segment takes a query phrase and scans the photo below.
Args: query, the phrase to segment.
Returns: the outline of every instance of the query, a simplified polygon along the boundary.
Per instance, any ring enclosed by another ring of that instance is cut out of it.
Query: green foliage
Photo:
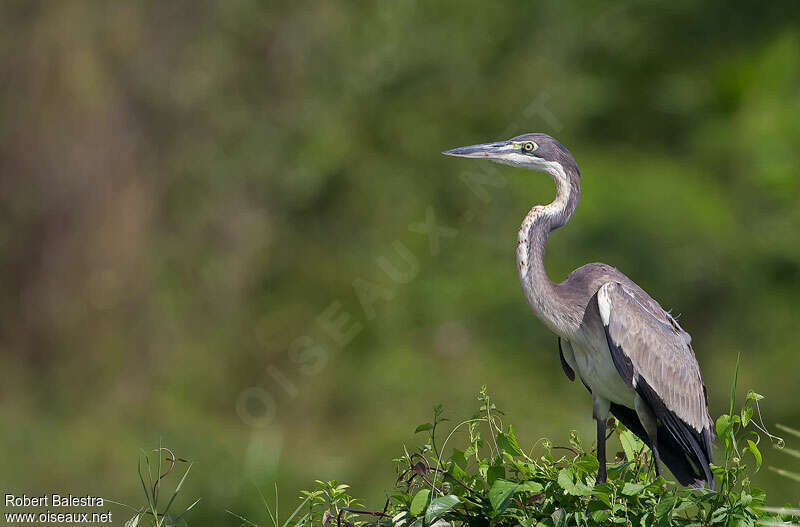
[[[112,500],[107,500],[130,510],[135,514],[125,523],[125,527],[151,526],[156,527],[171,527],[186,523],[185,516],[200,502],[199,498],[194,501],[180,513],[176,515],[170,514],[172,507],[182,488],[192,467],[191,462],[178,481],[166,504],[161,508],[159,504],[162,482],[171,474],[177,463],[187,463],[185,459],[176,457],[174,453],[168,448],[161,446],[149,453],[141,452],[137,467],[138,475],[145,497],[145,504],[139,507],[135,507]],[[150,460],[153,455],[158,455],[158,461],[155,465]],[[169,456],[165,458],[161,457],[165,452]]]
[[[571,432],[569,446],[556,446],[543,439],[524,450],[511,425],[503,425],[502,415],[483,386],[478,396],[479,408],[474,416],[457,424],[447,434],[435,435],[444,419],[441,406],[435,407],[433,421],[416,427],[415,433],[429,432],[427,443],[395,460],[398,474],[396,488],[379,512],[355,508],[355,501],[346,491],[347,485],[318,481],[316,489],[301,492],[307,512],[293,524],[288,520],[282,527],[342,526],[351,527],[427,527],[519,525],[526,527],[542,527],[623,525],[742,526],[798,520],[799,510],[766,508],[766,492],[752,486],[748,477],[762,467],[763,459],[759,447],[764,437],[782,448],[783,441],[768,432],[761,421],[758,403],[764,396],[749,391],[741,408],[735,413],[735,380],[729,412],[716,419],[717,438],[723,448],[721,462],[712,466],[717,482],[717,490],[683,488],[663,476],[655,477],[650,451],[634,434],[613,418],[609,420],[610,436],[618,439],[621,449],[608,465],[608,482],[595,485],[598,463],[595,453],[585,447],[577,433]]]
[[[275,506],[270,506],[263,494],[259,491],[260,496],[269,520],[273,527],[309,526],[317,522],[327,525],[332,516],[339,517],[342,511],[354,511],[356,507],[360,505],[347,491],[349,485],[340,483],[336,480],[326,481],[316,480],[317,488],[313,490],[301,491],[303,500],[291,514],[281,524],[279,521],[278,500],[278,489],[275,485]],[[258,524],[238,514],[228,510],[229,514],[241,520],[243,524],[252,527],[258,527]],[[321,509],[325,511],[316,517],[315,512]]]
[[[755,518],[747,513],[747,507],[753,504],[763,506],[765,501],[765,493],[759,489],[751,488],[748,473],[759,471],[763,463],[763,457],[759,447],[762,437],[766,437],[773,442],[776,448],[784,449],[784,440],[769,433],[762,422],[759,403],[765,396],[750,390],[739,412],[735,412],[735,396],[738,379],[739,361],[737,357],[736,371],[731,391],[729,412],[718,417],[715,423],[717,437],[723,448],[723,464],[712,464],[711,468],[719,482],[719,490],[714,501],[715,514],[723,514],[730,519]],[[783,476],[793,480],[794,473],[781,469],[772,469]],[[747,466],[744,460],[745,456],[752,457],[752,467]],[[783,512],[789,509],[762,509]]]

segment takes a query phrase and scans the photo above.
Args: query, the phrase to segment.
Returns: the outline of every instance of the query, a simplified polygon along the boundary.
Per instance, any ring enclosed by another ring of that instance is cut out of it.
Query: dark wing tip
[[[636,384],[636,390],[651,408],[660,421],[658,429],[658,444],[662,459],[682,485],[701,486],[705,483],[713,490],[714,482],[710,464],[713,460],[713,455],[710,442],[710,428],[706,427],[699,432],[685,422],[666,406],[661,398],[643,377],[637,375]]]

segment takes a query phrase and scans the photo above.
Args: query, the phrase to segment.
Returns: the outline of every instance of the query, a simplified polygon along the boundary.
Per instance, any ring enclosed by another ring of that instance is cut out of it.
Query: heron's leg
[[[604,483],[607,479],[606,458],[606,422],[608,418],[611,402],[593,393],[593,416],[597,424],[597,457],[599,466],[597,475],[596,484]]]
[[[596,419],[597,429],[597,457],[599,465],[598,472],[596,480],[596,484],[604,483],[607,479],[606,458],[606,440],[605,435],[606,425],[606,421],[602,419]]]
[[[653,457],[652,463],[655,469],[655,473],[657,477],[661,475],[660,464],[660,456],[658,451],[657,436],[657,420],[653,412],[640,396],[636,394],[634,402],[635,410],[649,439]]]

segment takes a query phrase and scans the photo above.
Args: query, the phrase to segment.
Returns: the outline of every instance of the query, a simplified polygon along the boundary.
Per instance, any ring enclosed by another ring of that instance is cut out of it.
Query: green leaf
[[[724,466],[717,465],[713,463],[710,463],[709,466],[710,469],[713,474],[720,476],[724,475],[726,472],[726,470]]]
[[[762,464],[762,456],[759,450],[756,445],[753,441],[748,439],[747,439],[748,446],[744,451],[750,451],[755,459],[756,463],[755,471],[758,471]]]
[[[685,513],[689,516],[699,511],[699,505],[687,499],[682,499],[684,500],[680,501],[673,510],[673,513],[678,514]]]
[[[528,481],[521,483],[512,482],[498,478],[493,484],[489,491],[489,500],[493,508],[497,514],[501,513],[507,508],[510,501],[514,495],[520,492],[539,492],[543,490],[543,486],[539,483],[534,481]]]
[[[641,447],[640,445],[637,445],[638,439],[631,431],[625,429],[620,435],[620,441],[622,445],[625,456],[627,461],[634,461],[636,454]]]
[[[409,511],[412,515],[417,516],[421,514],[425,509],[427,505],[430,493],[430,489],[422,489],[415,495],[411,503]]]
[[[575,430],[570,430],[570,438],[569,440],[570,444],[575,450],[582,451],[582,443],[579,436]]]
[[[551,518],[553,522],[554,527],[566,527],[567,523],[567,516],[566,512],[562,509],[557,509],[551,514]]]
[[[512,427],[509,427],[508,433],[499,432],[496,439],[497,445],[500,450],[513,456],[522,456],[523,452],[519,446]]]
[[[454,495],[446,495],[432,500],[425,515],[425,523],[430,524],[460,503],[460,501],[458,497]]]
[[[544,488],[542,484],[534,481],[524,481],[520,486],[519,492],[541,492]]]
[[[745,507],[749,506],[753,499],[751,495],[745,492],[742,492],[740,500],[742,505]]]
[[[456,464],[452,464],[447,472],[451,476],[459,480],[463,480],[468,479],[468,474],[457,465]]]
[[[391,523],[392,527],[401,527],[407,523],[410,516],[408,511],[402,511],[391,518]]]
[[[571,493],[576,496],[587,496],[592,494],[592,488],[588,486],[582,481],[578,480],[575,485],[575,487]]]
[[[574,488],[573,473],[569,468],[562,468],[559,473],[557,480],[560,487],[568,492],[570,489]]]
[[[607,507],[611,508],[611,503],[610,498],[614,491],[613,485],[606,483],[601,483],[603,484],[595,485],[592,489],[592,495],[596,497],[598,501],[603,503]]]
[[[754,523],[748,519],[748,518],[741,514],[737,514],[730,518],[727,524],[727,527],[748,527]]]
[[[646,484],[637,484],[629,482],[626,482],[623,487],[622,494],[628,496],[635,496],[641,493],[647,486]]]
[[[758,401],[764,399],[764,396],[755,392],[751,391],[749,391],[746,397],[747,400]]]
[[[728,431],[731,425],[731,417],[727,414],[722,414],[717,420],[715,426],[716,431],[719,438],[725,440],[727,436]]]
[[[720,523],[726,520],[730,512],[728,507],[720,507],[713,512],[711,519],[709,523],[712,524],[716,523]]]
[[[454,448],[450,460],[452,463],[449,470],[451,475],[459,479],[464,479],[468,476],[466,472],[468,463],[464,452]]]
[[[580,469],[583,473],[590,474],[595,474],[599,467],[599,463],[595,455],[590,454],[582,454],[577,461],[573,464],[573,468]]]
[[[600,511],[607,511],[610,518],[611,510],[610,505],[598,499],[592,499],[586,506],[586,512],[590,516],[594,518],[594,513]]]
[[[491,487],[497,479],[501,479],[505,477],[505,467],[501,464],[495,464],[488,468],[486,477],[488,485]]]
[[[670,517],[676,502],[676,498],[673,496],[663,498],[656,507],[655,514],[659,520]]]
[[[585,496],[592,493],[592,489],[578,479],[576,482],[573,472],[568,468],[563,468],[559,473],[557,480],[559,485],[569,494],[575,496]]]
[[[519,484],[501,479],[497,479],[490,488],[489,493],[489,500],[494,510],[499,514],[503,512],[513,496],[519,489]]]
[[[751,419],[753,414],[753,410],[752,406],[747,406],[742,409],[741,416],[741,420],[743,427],[746,427]]]
[[[432,423],[425,423],[416,427],[414,433],[417,433],[428,430],[431,430],[433,427]]]
[[[454,448],[450,460],[460,468],[465,471],[468,463],[464,452],[455,448]]]
[[[653,492],[657,493],[666,486],[667,480],[662,476],[658,476],[652,481],[647,485],[647,489]]]

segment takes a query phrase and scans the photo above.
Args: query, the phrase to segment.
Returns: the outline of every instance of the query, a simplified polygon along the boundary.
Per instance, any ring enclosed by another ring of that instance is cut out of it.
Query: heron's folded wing
[[[700,434],[710,427],[705,389],[688,335],[675,323],[664,323],[672,320],[666,312],[652,313],[653,306],[645,306],[636,299],[635,295],[618,282],[608,282],[601,287],[597,295],[598,307],[616,367],[625,381],[639,392],[656,412],[659,419],[657,406],[661,405]]]
[[[706,392],[688,336],[672,318],[652,300],[646,306],[636,299],[636,295],[617,282],[607,282],[597,292],[597,305],[604,327],[611,355],[618,372],[650,407],[659,421],[659,438],[663,429],[686,456],[692,477],[683,478],[693,485],[699,485],[704,479],[713,489],[713,475],[709,467],[713,457],[711,442],[711,421],[708,415]],[[677,452],[670,452],[669,456],[675,461]]]

